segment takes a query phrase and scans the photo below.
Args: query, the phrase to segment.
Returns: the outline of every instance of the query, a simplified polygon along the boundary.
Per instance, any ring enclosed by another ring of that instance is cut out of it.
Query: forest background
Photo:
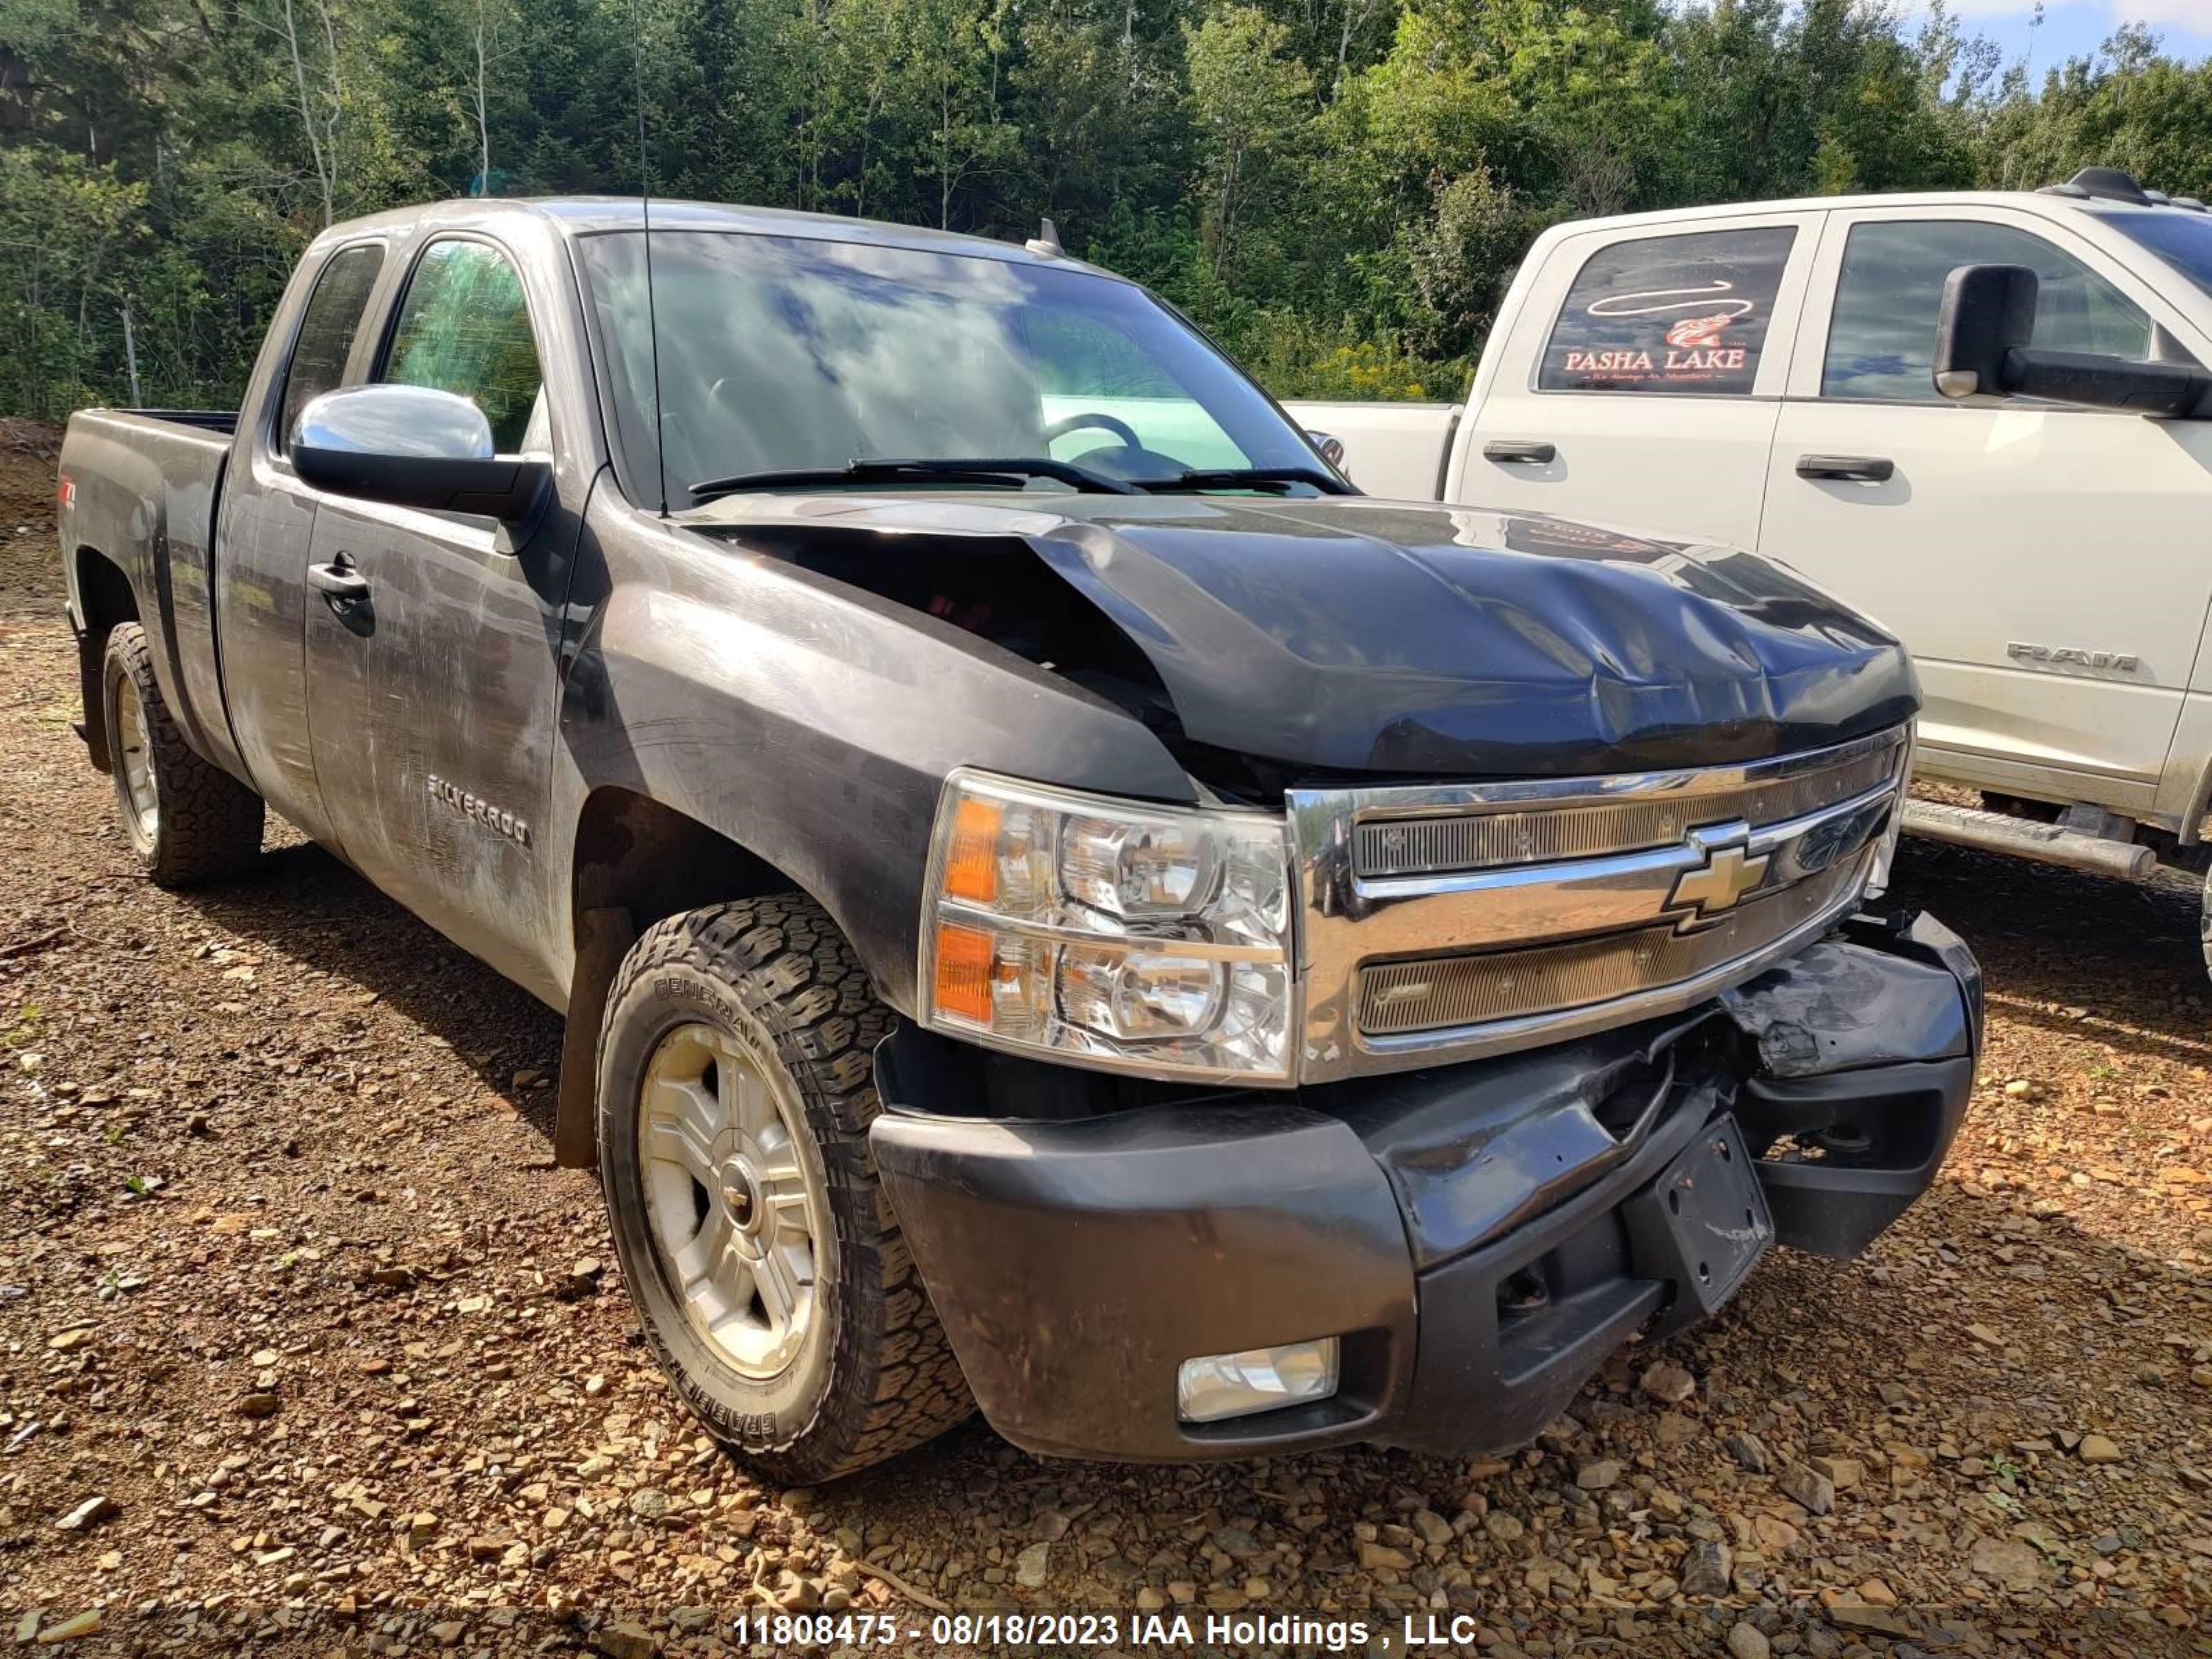
[[[84,403],[219,406],[235,401],[270,311],[301,246],[328,222],[389,205],[454,195],[635,191],[641,80],[654,194],[800,208],[1020,239],[1050,216],[1070,251],[1148,283],[1188,309],[1281,397],[1457,398],[1519,257],[1542,228],[1565,218],[1683,204],[1857,191],[2037,185],[2092,163],[2122,167],[2169,192],[2212,197],[2212,65],[2168,54],[2150,30],[2124,25],[2094,55],[2033,69],[1942,12],[1905,14],[1878,0],[1732,0],[1674,5],[1638,0],[0,0],[0,413],[55,420]]]

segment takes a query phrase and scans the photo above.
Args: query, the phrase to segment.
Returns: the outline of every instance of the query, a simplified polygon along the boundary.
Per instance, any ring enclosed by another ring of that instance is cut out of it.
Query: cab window
[[[1747,395],[1753,388],[1776,299],[1796,233],[1793,227],[1775,226],[1649,237],[1614,243],[1594,252],[1577,272],[1552,330],[1536,382],[1542,391],[1638,392],[1681,395]]]
[[[371,243],[347,247],[331,257],[318,276],[301,323],[288,370],[275,447],[286,448],[301,412],[313,398],[339,386],[367,303],[384,259],[383,246]]]
[[[451,240],[434,243],[425,251],[412,273],[393,331],[382,380],[391,383],[429,387],[468,398],[484,413],[499,453],[512,453],[543,445],[544,422],[532,419],[541,403],[542,376],[520,279],[512,263],[501,252],[480,241]]]
[[[1943,289],[1951,270],[1963,264],[1993,264],[2023,265],[2034,270],[2039,282],[2033,343],[2038,349],[2115,356],[2140,362],[2151,356],[2154,333],[2149,318],[2109,283],[2039,235],[2003,225],[1967,221],[1895,221],[1856,224],[1846,242],[1823,367],[1821,396],[1836,399],[1943,402],[1933,382],[1934,348]]]

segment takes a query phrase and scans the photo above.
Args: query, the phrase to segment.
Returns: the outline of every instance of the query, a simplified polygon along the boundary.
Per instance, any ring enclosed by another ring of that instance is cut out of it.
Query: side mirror
[[[1316,450],[1330,465],[1341,471],[1345,461],[1346,449],[1341,439],[1329,434],[1310,429],[1305,434]]]
[[[2212,390],[2212,378],[2199,369],[2176,364],[2134,362],[2112,355],[2041,350],[2031,345],[2039,283],[2034,271],[2024,266],[1986,264],[1957,267],[1946,281],[1938,323],[1933,370],[1935,388],[1948,399],[2027,397],[2087,407],[2168,416],[2195,414]]]
[[[1939,314],[1934,365],[1935,386],[1943,397],[1958,401],[1978,395],[2002,396],[2008,354],[2031,344],[2039,284],[2034,271],[2026,266],[1985,264],[1957,267],[1947,277]]]
[[[344,387],[319,395],[306,404],[291,434],[289,454],[299,477],[317,489],[395,506],[482,515],[510,522],[530,518],[550,483],[551,468],[543,459],[496,455],[488,420],[473,402],[452,393],[420,386],[375,384]]]

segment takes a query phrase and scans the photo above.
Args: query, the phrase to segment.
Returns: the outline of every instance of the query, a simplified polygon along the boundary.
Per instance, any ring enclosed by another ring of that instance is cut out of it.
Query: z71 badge
[[[527,823],[513,813],[499,808],[435,775],[427,775],[428,792],[434,799],[459,814],[476,821],[526,848],[531,844],[531,834]]]

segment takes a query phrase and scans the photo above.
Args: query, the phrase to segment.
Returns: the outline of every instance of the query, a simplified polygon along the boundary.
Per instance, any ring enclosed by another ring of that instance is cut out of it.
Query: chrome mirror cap
[[[469,461],[492,459],[495,453],[491,429],[484,413],[471,400],[447,392],[414,386],[376,384],[343,387],[319,395],[305,406],[296,422],[289,447],[349,454]]]
[[[497,454],[487,418],[472,401],[445,392],[415,386],[374,385],[340,388],[312,399],[298,419],[287,459],[301,480],[317,489],[392,506],[492,518],[515,527],[534,521],[551,493],[553,466],[544,455]]]

